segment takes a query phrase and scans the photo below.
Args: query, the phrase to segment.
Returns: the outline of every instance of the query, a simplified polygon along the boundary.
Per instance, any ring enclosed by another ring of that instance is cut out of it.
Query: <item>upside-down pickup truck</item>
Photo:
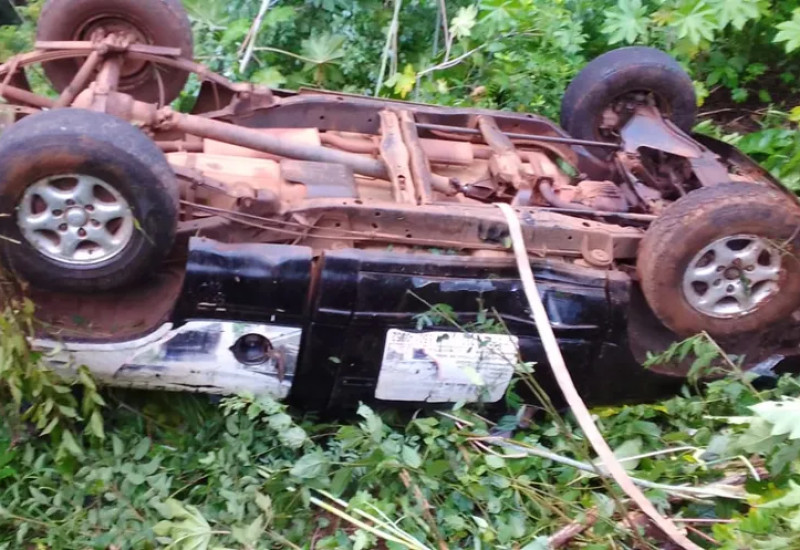
[[[686,375],[684,363],[641,368],[645,354],[704,331],[751,369],[798,353],[800,292],[800,207],[792,193],[732,146],[691,132],[697,111],[692,81],[670,56],[648,47],[622,48],[593,59],[574,80],[563,97],[560,125],[536,115],[399,102],[317,90],[283,91],[230,81],[192,61],[192,32],[179,0],[48,0],[41,13],[35,50],[6,60],[0,72],[9,123],[0,137],[0,254],[11,279],[2,292],[9,299],[24,293],[37,304],[37,333],[30,337],[50,365],[67,373],[84,364],[105,384],[209,392],[265,392],[322,411],[363,401],[417,404],[502,400],[519,361],[546,363],[521,287],[499,202],[514,208],[547,312],[579,388],[593,402],[645,397]],[[170,107],[191,74],[202,83],[192,112],[177,112]],[[25,73],[39,65],[57,93],[46,97],[32,91]],[[495,317],[502,333],[483,334],[475,320]],[[446,324],[431,324],[442,305],[449,305]],[[547,368],[536,372],[547,384]]]

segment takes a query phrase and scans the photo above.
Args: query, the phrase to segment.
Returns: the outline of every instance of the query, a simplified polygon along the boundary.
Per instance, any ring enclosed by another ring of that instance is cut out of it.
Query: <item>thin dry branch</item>
[[[267,11],[270,6],[270,0],[262,0],[258,13],[242,44],[242,48],[245,48],[245,53],[240,63],[240,73],[244,72],[253,54],[258,34],[264,18]]]
[[[562,528],[548,539],[548,548],[552,550],[556,550],[565,546],[570,543],[573,539],[593,526],[598,520],[599,514],[597,508],[592,508],[586,513],[585,517],[580,520],[575,520]]]

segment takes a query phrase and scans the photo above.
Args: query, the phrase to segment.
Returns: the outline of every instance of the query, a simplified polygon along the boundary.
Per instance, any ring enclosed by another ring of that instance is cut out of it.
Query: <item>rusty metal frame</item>
[[[592,156],[585,146],[636,155],[640,147],[654,147],[689,159],[701,184],[712,184],[726,171],[717,156],[663,119],[655,109],[640,108],[622,130],[623,144],[574,139],[550,121],[537,116],[475,109],[455,109],[324,92],[274,93],[263,87],[235,83],[184,57],[178,49],[127,43],[112,35],[98,42],[38,42],[34,52],[17,56],[0,66],[0,97],[44,109],[70,105],[103,111],[145,125],[165,150],[201,150],[203,137],[284,158],[348,166],[358,176],[388,181],[394,203],[363,205],[359,201],[310,198],[274,211],[272,218],[259,215],[264,198],[250,197],[251,206],[235,211],[204,212],[203,221],[184,220],[184,229],[206,230],[235,221],[248,227],[295,237],[295,243],[307,239],[332,239],[344,242],[386,242],[426,247],[450,247],[466,251],[487,250],[506,253],[500,213],[481,205],[469,206],[470,199],[489,200],[506,199],[521,190],[537,190],[554,209],[521,208],[534,202],[519,201],[518,214],[537,223],[524,226],[531,253],[584,259],[591,265],[606,267],[616,259],[634,259],[642,230],[610,223],[587,221],[586,217],[645,224],[654,216],[623,212],[605,212],[560,200],[535,169],[531,149],[560,157],[583,172],[582,179],[625,181],[626,168]],[[123,57],[200,75],[208,100],[198,102],[215,110],[191,114],[178,113],[116,91]],[[424,142],[443,137],[472,147],[468,159],[483,158],[495,186],[484,188],[482,196],[470,196],[468,183],[434,172]],[[24,67],[30,64],[72,58],[85,60],[57,100],[41,97],[25,88]],[[258,130],[265,128],[318,128],[323,134],[322,144],[294,143]],[[185,204],[185,212],[193,214],[213,206],[194,204],[193,194]],[[352,140],[325,131],[357,132],[366,139]],[[204,177],[186,173],[181,176],[195,188]],[[212,184],[215,193],[228,194],[223,182]],[[446,200],[461,191],[467,202]],[[193,145],[183,137],[191,135],[201,140]]]

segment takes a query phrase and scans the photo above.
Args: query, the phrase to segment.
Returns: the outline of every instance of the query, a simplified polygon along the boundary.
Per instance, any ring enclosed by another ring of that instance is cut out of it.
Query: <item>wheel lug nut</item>
[[[78,236],[82,238],[86,237],[86,233],[85,229],[81,228],[80,228],[77,233],[78,233]]]
[[[725,267],[723,266],[718,266],[716,270],[717,272],[721,272],[725,270]]]
[[[85,210],[89,212],[93,212],[95,210],[94,206],[90,205],[86,205],[88,206],[85,206]]]
[[[93,227],[100,227],[101,223],[97,220],[92,219],[91,222],[90,222]]]
[[[746,269],[748,271],[754,271],[755,267],[754,265],[749,265],[751,266],[747,266]]]
[[[734,290],[734,286],[732,285],[728,285],[727,289],[726,289],[728,293],[732,293]]]
[[[62,216],[63,215],[63,211],[61,210],[54,210],[52,213],[53,216],[58,217]]]
[[[70,199],[69,199],[65,201],[68,206],[72,206],[76,204],[74,200]]]
[[[715,286],[719,286],[721,283],[722,282],[721,279],[718,279],[713,282],[714,287]]]
[[[68,227],[67,224],[63,224],[59,225],[58,229],[63,232],[66,231],[67,231]]]

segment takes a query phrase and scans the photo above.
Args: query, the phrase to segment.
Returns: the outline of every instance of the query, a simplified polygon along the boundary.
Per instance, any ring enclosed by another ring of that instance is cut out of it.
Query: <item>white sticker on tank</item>
[[[377,399],[383,400],[439,403],[470,402],[497,402],[502,398],[512,378],[518,359],[518,338],[510,335],[486,334],[434,331],[428,332],[412,332],[389,328],[387,332],[383,358],[375,395]]]

